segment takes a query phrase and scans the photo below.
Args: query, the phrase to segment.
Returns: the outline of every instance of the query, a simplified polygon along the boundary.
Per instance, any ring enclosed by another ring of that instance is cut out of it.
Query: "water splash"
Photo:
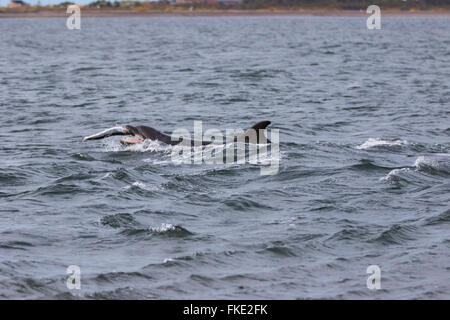
[[[126,146],[122,145],[119,141],[115,140],[110,140],[104,141],[103,148],[103,152],[119,152],[123,151],[140,152],[157,152],[170,153],[173,147],[157,140],[145,139],[143,142],[132,145]]]
[[[391,181],[395,180],[401,175],[412,171],[412,169],[407,167],[404,168],[396,169],[391,170],[386,176],[381,178],[380,181]]]
[[[149,187],[145,184],[141,182],[137,181],[129,185],[124,187],[124,189],[128,190],[132,188],[136,188],[147,191],[153,191],[158,190],[158,188],[154,186],[153,188]]]
[[[428,155],[419,156],[415,161],[414,166],[417,170],[421,170],[425,171],[431,169],[439,172],[444,173],[450,174],[450,154],[432,154]]]
[[[358,146],[356,146],[356,149],[363,150],[371,149],[372,148],[382,146],[395,146],[404,145],[408,144],[408,141],[399,139],[398,140],[388,141],[377,138],[369,138],[367,141],[362,144]]]
[[[148,228],[153,232],[158,233],[163,233],[169,231],[176,231],[177,229],[177,227],[172,224],[168,223],[162,223],[161,226],[157,227],[152,227]]]
[[[450,174],[450,154],[426,154],[418,157],[415,161],[413,165],[409,167],[399,168],[391,170],[386,176],[380,179],[382,181],[391,181],[399,178],[399,177],[409,173],[420,172],[428,172],[439,175],[446,174]]]

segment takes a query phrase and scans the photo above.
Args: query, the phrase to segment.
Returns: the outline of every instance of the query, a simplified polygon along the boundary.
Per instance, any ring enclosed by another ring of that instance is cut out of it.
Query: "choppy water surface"
[[[67,30],[64,19],[0,19],[0,151],[0,298],[346,298],[450,298],[450,205],[450,120],[450,18],[382,18],[382,30],[367,30],[364,14],[361,18],[327,17],[123,18],[83,19],[81,31]],[[259,165],[174,165],[170,160],[171,148],[154,141],[124,149],[116,138],[81,143],[81,137],[118,124],[146,124],[170,133],[177,128],[193,129],[193,120],[202,120],[205,128],[245,128],[260,120],[272,120],[272,128],[280,129],[281,164],[277,176],[261,176]],[[66,286],[66,267],[77,264],[82,271],[81,291],[69,291]],[[382,290],[373,291],[366,289],[367,266],[380,265]]]

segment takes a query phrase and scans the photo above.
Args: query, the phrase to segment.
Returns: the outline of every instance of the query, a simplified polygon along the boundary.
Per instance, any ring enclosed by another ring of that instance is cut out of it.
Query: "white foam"
[[[145,189],[146,187],[147,186],[143,183],[137,181],[132,184],[134,186],[140,187],[138,188]]]
[[[147,139],[143,141],[143,142],[132,145],[126,146],[125,149],[126,151],[141,152],[149,152],[147,151],[156,152],[163,152],[167,153],[172,151],[172,145],[168,145],[156,140],[151,140]]]
[[[432,168],[440,171],[449,173],[450,171],[450,155],[448,154],[439,154],[433,155],[435,154],[432,155],[420,156],[415,160],[414,167],[418,170],[422,169],[426,167]]]
[[[383,181],[389,181],[402,173],[405,173],[411,171],[420,171],[426,167],[431,168],[444,172],[450,172],[450,154],[440,154],[432,154],[420,156],[416,159],[412,167],[408,167],[397,169],[392,170],[384,177],[379,180]]]
[[[156,140],[151,140],[147,139],[142,142],[135,144],[126,146],[122,145],[119,141],[115,140],[108,140],[104,141],[104,152],[118,152],[122,151],[143,152],[163,152],[168,153],[172,150],[172,146],[168,145]]]
[[[409,168],[401,168],[399,169],[394,169],[389,172],[386,176],[381,178],[380,181],[389,181],[391,180],[400,174],[403,173],[411,171],[411,169]]]
[[[356,149],[365,150],[375,147],[380,146],[391,146],[404,145],[409,143],[407,142],[409,141],[397,139],[399,140],[388,141],[377,138],[369,138],[367,141],[360,145],[356,147]]]
[[[427,165],[432,166],[436,165],[436,161],[435,161],[432,159],[424,156],[420,156],[415,160],[414,167],[419,168],[424,165]]]
[[[147,185],[141,182],[137,181],[123,188],[127,190],[133,187],[136,187],[143,190],[149,191],[153,191],[157,189],[157,187],[152,187],[154,188],[147,187]]]
[[[108,172],[100,178],[96,180],[102,180],[107,178],[113,174],[110,172]]]
[[[104,140],[103,144],[104,146],[104,151],[107,152],[118,152],[123,150],[123,148],[121,144],[117,141],[113,140]]]
[[[151,227],[149,228],[152,232],[161,233],[169,231],[173,231],[177,229],[176,228],[174,225],[167,223],[162,223],[160,227]]]

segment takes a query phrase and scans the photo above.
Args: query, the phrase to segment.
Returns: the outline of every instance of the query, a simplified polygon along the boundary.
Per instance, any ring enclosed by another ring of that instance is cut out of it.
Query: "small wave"
[[[55,195],[55,196],[59,195],[72,196],[73,194],[86,193],[87,191],[78,185],[72,184],[54,183],[56,184],[53,184],[37,188],[33,193],[37,195],[48,195],[50,196]]]
[[[386,176],[381,178],[380,181],[389,181],[387,182],[393,181],[397,181],[402,180],[401,176],[404,174],[409,172],[413,170],[410,168],[401,168],[399,169],[395,169],[390,171]]]
[[[131,287],[127,286],[125,287],[118,288],[111,290],[106,290],[85,294],[84,298],[88,299],[99,300],[113,300],[136,299],[134,300],[141,299],[147,299],[151,298],[155,299],[157,297],[150,297],[141,294],[137,291]]]
[[[408,144],[408,141],[404,140],[398,140],[388,141],[377,138],[375,139],[370,137],[367,141],[360,145],[356,147],[356,149],[363,150],[371,149],[371,148],[383,146],[397,146],[404,145]]]
[[[83,67],[77,68],[73,70],[72,71],[72,72],[77,73],[86,71],[90,71],[101,70],[104,68],[100,67],[86,66],[88,67]]]
[[[104,217],[100,220],[101,224],[114,228],[124,228],[129,227],[138,226],[139,224],[134,218],[131,214],[125,213],[119,213],[121,214],[108,215]]]
[[[258,201],[254,201],[244,196],[233,196],[222,202],[227,206],[237,211],[246,211],[258,209],[273,209],[272,207],[266,204],[262,203]]]
[[[146,185],[143,183],[137,181],[133,183],[132,186],[136,186],[142,189],[146,189]]]
[[[162,223],[161,226],[157,227],[150,227],[149,230],[155,233],[178,232],[183,231],[187,231],[187,230],[179,226],[173,225],[169,223]]]
[[[257,253],[262,254],[264,254],[269,253],[287,257],[292,256],[296,256],[296,254],[293,247],[290,246],[286,244],[282,241],[273,241],[263,246],[262,250],[258,250]]]
[[[110,172],[108,172],[101,177],[96,180],[102,180],[107,178],[111,176],[113,174]]]
[[[114,172],[112,176],[115,179],[120,181],[124,181],[126,182],[134,180],[132,175],[130,171],[124,168],[120,168]]]
[[[430,171],[436,171],[444,173],[450,174],[450,154],[435,154],[437,155],[429,154],[431,155],[420,156],[415,160],[414,166],[417,170]]]
[[[0,172],[0,185],[5,184],[9,186],[14,185],[19,185],[25,181],[26,181],[26,175],[22,172],[17,171],[13,173]]]
[[[186,229],[180,226],[167,223],[163,223],[159,226],[153,227],[154,226],[147,227],[138,222],[131,214],[125,213],[120,213],[118,214],[108,215],[101,218],[100,222],[102,225],[110,227],[116,229],[123,229],[121,233],[128,235],[149,234],[172,234],[180,236],[191,235],[192,233]]]
[[[334,242],[338,241],[342,241],[358,239],[362,239],[367,235],[368,231],[364,228],[345,228],[335,233],[330,237],[326,240]]]
[[[265,249],[265,250],[257,252],[260,253],[265,253],[267,252],[286,257],[296,256],[295,252],[290,248],[285,246],[270,246]]]
[[[134,188],[135,188],[147,191],[154,191],[158,189],[155,187],[151,188],[149,187],[145,184],[141,182],[137,181],[128,186],[125,186],[124,189],[128,190]]]
[[[350,169],[355,170],[367,171],[372,170],[383,170],[390,169],[390,168],[383,166],[375,164],[371,161],[369,160],[363,159],[359,161],[361,162],[350,166]]]
[[[143,273],[136,271],[132,271],[130,272],[114,272],[102,273],[96,276],[94,279],[101,284],[106,283],[110,283],[116,281],[130,281],[133,279],[152,279],[152,277]]]
[[[3,249],[11,249],[22,250],[26,250],[25,246],[26,247],[32,247],[34,246],[30,243],[23,241],[10,241],[3,243],[4,242],[0,242],[0,248]]]
[[[87,154],[81,153],[75,153],[77,154],[73,154],[70,156],[76,160],[85,161],[95,161],[96,159],[91,156]]]
[[[392,181],[397,182],[402,180],[406,180],[407,175],[411,174],[415,172],[428,172],[432,174],[450,174],[450,154],[430,154],[428,155],[419,156],[411,167],[398,168],[390,171],[386,176],[380,179],[380,181]]]
[[[425,220],[425,225],[429,226],[432,225],[437,225],[450,222],[450,210],[447,210],[436,216],[430,217],[426,219]]]
[[[192,233],[186,229],[180,226],[167,223],[163,223],[157,227],[152,227],[152,226],[144,228],[141,227],[137,228],[127,228],[120,233],[129,236],[135,236],[142,235],[146,236],[150,234],[165,236],[176,237],[182,237],[192,235]]]
[[[417,239],[418,235],[418,231],[417,227],[410,225],[394,225],[387,230],[383,232],[376,238],[371,241],[380,243],[386,245],[399,245],[404,244],[410,241]]]

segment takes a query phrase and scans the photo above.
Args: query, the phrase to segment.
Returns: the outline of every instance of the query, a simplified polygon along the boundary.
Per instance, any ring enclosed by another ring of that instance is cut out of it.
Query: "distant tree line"
[[[349,9],[349,10],[364,9],[373,4],[379,5],[380,7],[395,8],[403,8],[408,9],[410,8],[425,9],[432,7],[446,7],[450,6],[450,0],[373,0],[243,0],[241,6],[247,9],[278,7],[295,7],[314,8],[321,7],[326,8]]]
[[[382,8],[389,8],[408,9],[412,8],[421,9],[426,9],[434,7],[450,7],[450,0],[242,0],[233,6],[244,9],[289,8],[331,8],[349,10],[357,10],[364,9],[373,4],[379,5]],[[94,8],[133,8],[145,6],[156,9],[176,3],[174,0],[162,0],[155,2],[126,0],[118,1],[98,0],[87,5],[87,7]],[[198,7],[207,6],[220,7],[224,7],[220,2],[216,5],[206,4],[206,0],[204,4],[194,0],[193,6]],[[63,6],[72,3],[71,1],[59,4]],[[185,3],[184,6],[191,6],[191,4]]]
[[[88,4],[87,6],[91,8],[113,8],[128,7],[126,8],[139,6],[142,4],[138,1],[113,1],[99,0]]]
[[[193,0],[192,4],[187,0],[180,4],[176,4],[176,0],[162,0],[154,2],[147,0],[138,1],[128,0],[109,1],[107,0],[97,0],[86,5],[86,7],[93,8],[147,8],[151,10],[163,10],[167,7],[174,4],[188,8],[192,6],[196,8],[206,7],[223,9],[231,6],[237,9],[248,9],[246,10],[277,8],[283,9],[296,8],[318,8],[325,9],[330,8],[348,10],[364,10],[370,5],[375,4],[379,6],[383,9],[390,8],[404,9],[407,10],[412,8],[417,9],[427,9],[439,7],[443,7],[450,8],[450,0],[239,0],[231,0],[226,4],[221,0],[217,3],[206,0]],[[65,7],[78,1],[74,0],[69,0],[54,6],[57,7]]]

